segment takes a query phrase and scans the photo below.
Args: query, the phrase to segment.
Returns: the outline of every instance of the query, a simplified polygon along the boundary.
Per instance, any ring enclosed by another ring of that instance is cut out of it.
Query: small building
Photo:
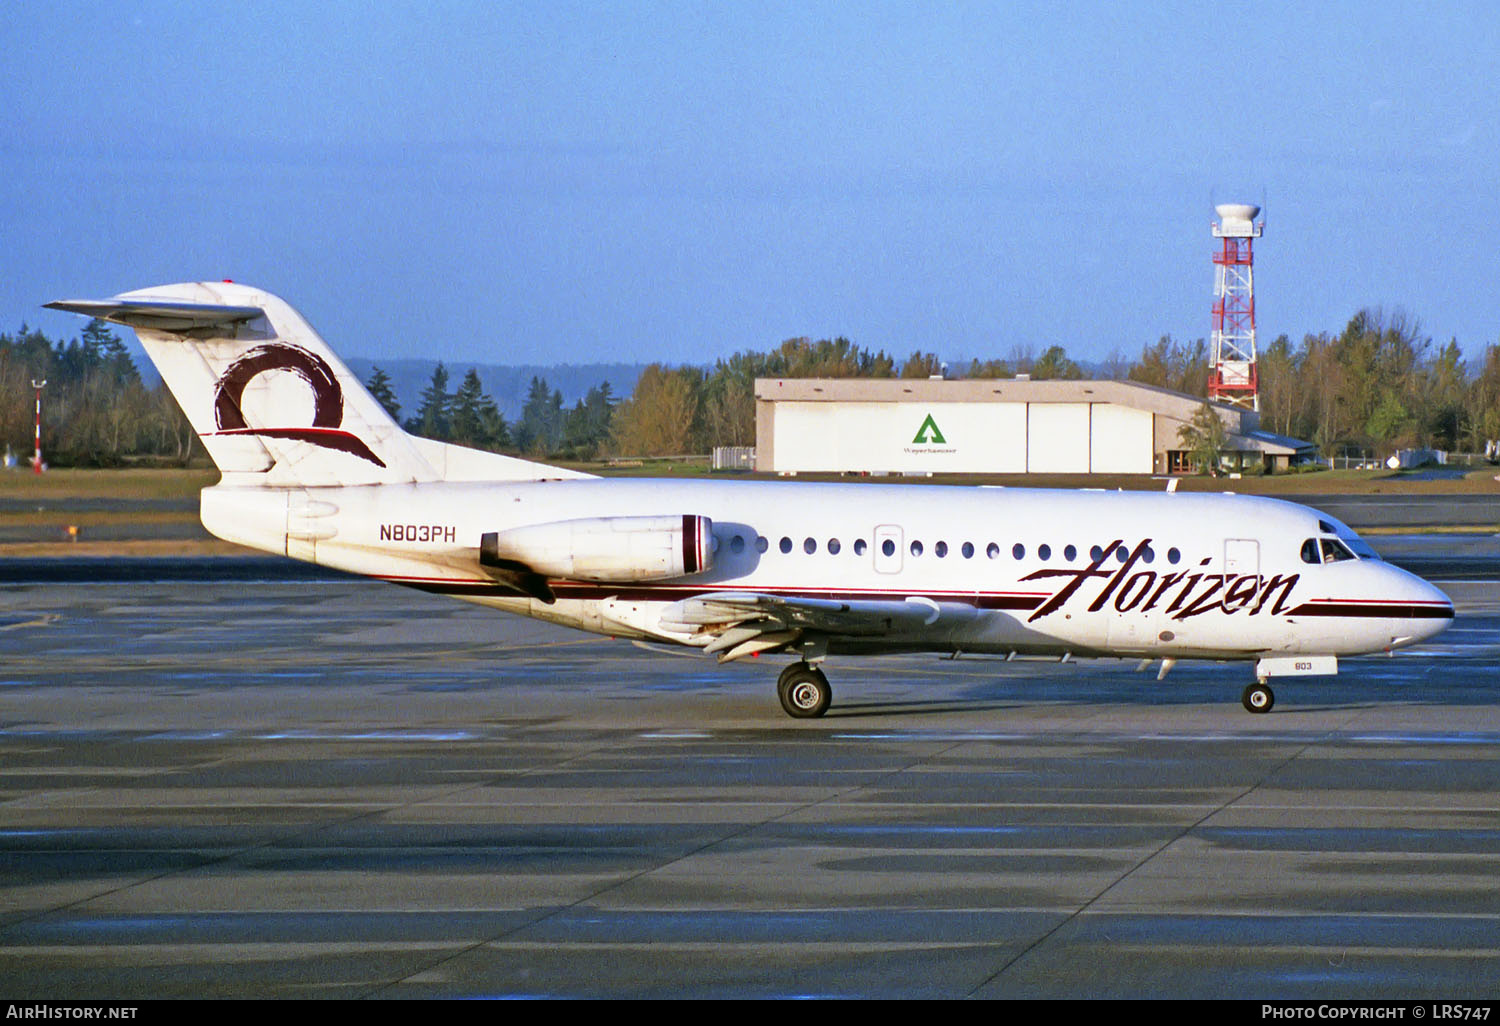
[[[1178,432],[1204,406],[1205,399],[1130,381],[991,379],[845,379],[756,379],[755,388],[757,424],[756,470],[772,472],[923,473],[1183,473],[1192,469]],[[1257,411],[1213,403],[1227,434],[1225,465],[1230,469],[1277,471],[1316,456],[1314,444],[1261,431]]]

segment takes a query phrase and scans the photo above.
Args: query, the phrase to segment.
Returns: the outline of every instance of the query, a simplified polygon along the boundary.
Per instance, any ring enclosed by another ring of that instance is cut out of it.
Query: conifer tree
[[[399,423],[401,406],[394,393],[389,376],[378,365],[373,367],[371,377],[365,384],[372,397],[376,399],[391,417]]]

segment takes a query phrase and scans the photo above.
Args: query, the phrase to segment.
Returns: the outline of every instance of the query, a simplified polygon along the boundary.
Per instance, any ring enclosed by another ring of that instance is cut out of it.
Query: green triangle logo
[[[924,420],[913,440],[913,444],[946,444],[946,440],[937,425],[933,416],[929,413]]]

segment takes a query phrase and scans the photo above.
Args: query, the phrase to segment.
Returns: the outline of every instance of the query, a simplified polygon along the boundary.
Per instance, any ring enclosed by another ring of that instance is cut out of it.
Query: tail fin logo
[[[332,368],[317,354],[298,346],[278,342],[255,347],[233,361],[217,381],[214,408],[218,436],[251,435],[302,441],[320,447],[346,453],[371,462],[383,468],[387,465],[359,437],[342,429],[344,406],[343,391]],[[246,386],[260,374],[276,370],[288,371],[300,377],[312,390],[314,401],[312,424],[306,427],[289,426],[252,428],[246,422],[241,403]]]

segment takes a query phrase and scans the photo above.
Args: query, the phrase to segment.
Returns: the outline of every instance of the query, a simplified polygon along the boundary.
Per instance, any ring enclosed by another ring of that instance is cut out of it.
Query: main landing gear
[[[1270,686],[1263,681],[1258,681],[1247,686],[1242,694],[1242,703],[1249,712],[1262,714],[1270,711],[1274,704],[1274,694]]]
[[[807,719],[821,717],[829,707],[832,697],[831,688],[827,678],[821,670],[805,662],[797,662],[786,667],[778,677],[777,692],[783,710],[792,718]]]

